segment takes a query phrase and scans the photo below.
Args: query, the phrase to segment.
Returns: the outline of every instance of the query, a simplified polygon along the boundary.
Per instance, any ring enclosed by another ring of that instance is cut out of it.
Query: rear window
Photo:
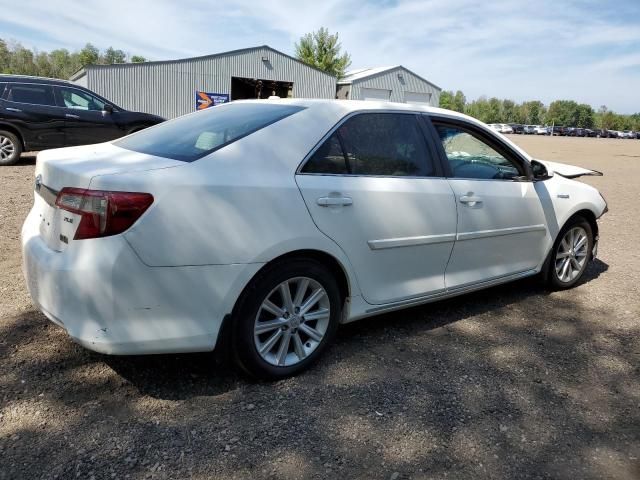
[[[210,108],[198,113],[184,116],[141,131],[113,143],[119,147],[142,153],[188,162],[193,162],[237,140],[300,111],[305,108],[299,106],[252,103],[231,103]]]

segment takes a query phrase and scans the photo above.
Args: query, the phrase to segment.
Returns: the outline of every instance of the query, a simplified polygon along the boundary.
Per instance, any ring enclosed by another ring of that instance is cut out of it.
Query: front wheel
[[[294,375],[308,368],[321,354],[335,334],[341,314],[341,298],[336,281],[330,271],[320,263],[311,259],[295,259],[275,264],[259,274],[243,294],[233,316],[233,349],[238,365],[255,378],[278,379]]]
[[[560,232],[552,250],[550,259],[548,283],[551,288],[559,290],[571,288],[577,284],[582,277],[591,258],[593,246],[593,231],[588,221],[581,217],[576,217],[568,222]]]

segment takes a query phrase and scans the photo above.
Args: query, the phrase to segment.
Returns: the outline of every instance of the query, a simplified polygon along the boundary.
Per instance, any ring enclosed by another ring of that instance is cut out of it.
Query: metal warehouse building
[[[426,80],[402,66],[370,68],[351,71],[338,81],[337,98],[341,99],[364,100],[380,100],[436,106],[439,105],[441,88]]]
[[[336,98],[336,77],[303,63],[296,59],[265,45],[257,47],[187,59],[127,64],[91,65],[73,75],[70,80],[92,90],[126,109],[156,114],[168,118],[173,118],[196,110],[197,105],[211,101],[225,101],[250,98],[267,98],[273,94],[281,97]]]

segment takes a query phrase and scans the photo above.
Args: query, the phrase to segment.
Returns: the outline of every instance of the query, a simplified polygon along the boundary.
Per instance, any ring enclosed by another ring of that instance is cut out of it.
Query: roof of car
[[[33,76],[26,75],[4,74],[0,74],[0,82],[34,82],[43,83],[55,85],[69,85],[71,82],[64,80],[45,77]]]

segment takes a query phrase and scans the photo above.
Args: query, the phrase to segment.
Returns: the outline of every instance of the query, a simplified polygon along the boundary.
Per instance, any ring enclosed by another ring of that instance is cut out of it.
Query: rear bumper
[[[122,236],[72,242],[64,252],[50,250],[39,235],[37,221],[32,221],[30,214],[22,229],[23,269],[29,292],[35,305],[52,321],[64,328],[76,342],[91,350],[107,354],[145,354],[208,351],[214,349],[224,316],[230,313],[237,297],[261,264],[187,267],[149,267],[142,263]]]

